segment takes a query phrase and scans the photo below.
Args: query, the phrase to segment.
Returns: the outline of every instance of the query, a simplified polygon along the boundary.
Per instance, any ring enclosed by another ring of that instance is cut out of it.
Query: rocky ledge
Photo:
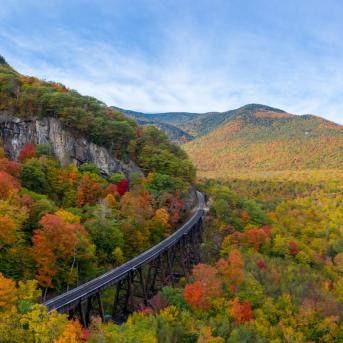
[[[85,162],[94,163],[98,166],[104,176],[111,174],[113,172],[122,172],[130,179],[133,173],[143,173],[133,161],[126,163],[112,156],[109,151],[105,148],[88,141],[85,137],[80,136],[64,128],[60,120],[56,118],[50,117],[41,119],[33,118],[21,118],[0,114],[0,137],[3,143],[5,153],[12,159],[17,159],[20,152],[23,146],[28,143],[41,144],[50,144],[56,157],[63,167],[73,162],[78,166]]]

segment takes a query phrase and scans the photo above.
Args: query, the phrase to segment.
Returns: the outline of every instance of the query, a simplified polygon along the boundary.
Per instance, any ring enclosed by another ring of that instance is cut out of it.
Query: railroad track
[[[49,312],[56,310],[63,313],[69,311],[70,317],[78,310],[83,323],[86,327],[89,321],[87,320],[94,308],[92,303],[96,297],[98,304],[98,311],[101,317],[105,317],[101,301],[100,292],[105,289],[117,284],[117,290],[114,302],[113,319],[119,311],[122,317],[125,312],[131,312],[129,308],[130,304],[130,299],[135,296],[133,287],[135,275],[138,275],[141,293],[146,304],[150,294],[156,293],[156,280],[160,279],[160,287],[165,283],[173,283],[173,277],[176,267],[175,262],[183,270],[185,274],[190,271],[191,266],[199,260],[199,249],[202,239],[202,220],[206,207],[203,193],[197,192],[197,206],[193,211],[192,216],[178,229],[168,237],[156,245],[120,266],[73,289],[55,297],[49,300],[44,303]],[[150,267],[145,277],[142,271],[145,267]],[[123,302],[119,297],[122,291],[125,293]],[[85,311],[85,300],[87,302]]]

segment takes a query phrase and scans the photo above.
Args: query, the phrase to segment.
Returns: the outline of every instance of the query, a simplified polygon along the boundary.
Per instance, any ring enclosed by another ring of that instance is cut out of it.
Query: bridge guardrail
[[[198,205],[194,213],[183,225],[167,238],[144,252],[118,267],[95,278],[73,289],[55,297],[49,300],[44,303],[49,312],[55,310],[64,312],[79,303],[95,294],[99,294],[100,291],[114,284],[127,277],[129,273],[139,268],[153,260],[159,255],[166,251],[178,242],[183,236],[188,234],[201,219],[204,214],[205,204],[204,195],[200,192],[197,191],[197,195]]]

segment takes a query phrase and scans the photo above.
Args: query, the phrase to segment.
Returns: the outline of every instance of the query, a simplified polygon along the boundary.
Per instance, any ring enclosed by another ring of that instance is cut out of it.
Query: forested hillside
[[[67,316],[54,312],[48,313],[44,305],[39,304],[43,299],[72,288],[124,262],[165,238],[187,217],[185,202],[195,181],[195,169],[182,149],[170,143],[165,134],[151,126],[141,127],[131,119],[93,98],[83,96],[59,84],[21,75],[0,58],[0,116],[18,118],[24,121],[30,118],[58,118],[64,127],[75,134],[108,149],[109,153],[122,161],[132,161],[141,169],[128,180],[124,174],[114,171],[105,177],[97,165],[88,162],[61,166],[50,144],[27,143],[18,150],[18,161],[10,160],[1,147],[0,156],[0,341],[6,343],[102,343],[171,342],[224,343],[343,342],[343,282],[343,153],[343,127],[314,116],[297,116],[262,105],[251,105],[223,114],[213,113],[214,122],[208,121],[209,115],[179,115],[190,131],[199,136],[221,123],[214,131],[184,146],[205,177],[198,180],[197,188],[206,194],[209,210],[204,223],[204,241],[201,247],[201,262],[173,288],[165,287],[129,318],[125,324],[117,325],[109,319],[104,323],[97,317],[92,317],[90,328],[82,328],[78,320],[68,320]],[[112,306],[114,295],[103,291],[104,308]]]
[[[83,135],[92,142],[107,148],[118,158],[123,160],[132,159],[146,172],[152,171],[159,172],[162,167],[164,173],[181,179],[190,183],[194,178],[195,172],[185,153],[178,147],[170,143],[165,135],[152,127],[143,128],[138,126],[134,121],[108,107],[103,103],[92,97],[82,96],[74,90],[70,90],[58,83],[42,81],[36,78],[24,76],[12,69],[4,60],[0,64],[0,115],[11,115],[22,118],[39,117],[57,117],[69,129],[75,131],[75,135]]]
[[[339,125],[318,117],[310,115],[296,116],[284,112],[271,110],[257,111],[237,112],[227,122],[205,136],[199,138],[183,146],[197,167],[201,175],[214,177],[230,175],[234,171],[250,170],[261,171],[286,170],[317,169],[343,169],[343,127]]]
[[[185,204],[195,177],[195,170],[185,153],[178,147],[170,143],[165,134],[153,127],[141,127],[120,113],[114,111],[96,99],[84,96],[57,83],[42,81],[32,77],[24,76],[13,70],[2,57],[0,63],[0,118],[12,117],[24,121],[33,118],[58,117],[64,128],[73,133],[108,149],[109,153],[123,161],[132,160],[139,166],[141,171],[131,175],[130,181],[124,174],[115,171],[104,177],[96,164],[83,162],[79,167],[73,164],[61,166],[49,142],[42,144],[28,143],[21,147],[15,139],[11,142],[13,150],[18,149],[18,161],[10,160],[0,145],[0,342],[58,342],[71,342],[68,337],[76,334],[80,338],[84,334],[77,322],[68,322],[65,316],[57,314],[47,315],[45,307],[37,302],[67,290],[119,265],[167,237],[172,231],[187,215]],[[32,132],[26,131],[28,141]]]
[[[271,107],[265,105],[255,104],[248,104],[237,109],[221,112],[209,112],[201,114],[189,120],[185,121],[180,124],[180,127],[191,134],[197,137],[203,136],[211,132],[218,127],[220,127],[230,120],[234,117],[239,116],[248,116],[252,115],[257,112],[262,112],[266,111],[276,113],[285,113],[284,111]]]
[[[343,338],[342,314],[343,310],[343,280],[342,276],[343,240],[342,232],[343,218],[342,206],[343,172],[326,174],[324,180],[321,174],[294,173],[262,178],[230,178],[223,182],[207,181],[200,187],[209,197],[210,212],[206,220],[205,242],[202,248],[202,262],[194,267],[192,274],[175,289],[166,287],[155,301],[153,306],[134,314],[126,324],[119,326],[109,323],[101,326],[99,321],[94,321],[90,334],[90,342],[215,342],[246,343],[265,342],[341,342]]]

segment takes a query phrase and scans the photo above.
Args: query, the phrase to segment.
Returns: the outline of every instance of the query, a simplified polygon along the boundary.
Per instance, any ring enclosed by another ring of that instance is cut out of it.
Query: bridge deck
[[[81,301],[109,286],[116,283],[126,277],[129,272],[142,266],[152,260],[161,253],[174,245],[184,235],[188,233],[204,214],[205,203],[203,194],[197,191],[198,205],[193,215],[181,227],[168,237],[156,245],[122,265],[100,276],[69,291],[47,301],[45,303],[49,311],[56,310],[62,310],[71,307],[72,305]]]

